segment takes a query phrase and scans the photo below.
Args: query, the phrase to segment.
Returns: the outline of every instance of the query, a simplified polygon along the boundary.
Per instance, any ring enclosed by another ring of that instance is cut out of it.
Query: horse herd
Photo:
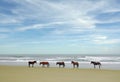
[[[94,65],[94,67],[95,69],[97,64],[98,65],[100,70],[101,63],[99,62],[91,61],[90,63]],[[41,62],[38,64],[43,66],[42,67],[46,66],[49,67],[50,65],[50,63],[48,62]],[[62,67],[64,68],[65,67],[65,63],[63,62],[56,62],[56,65],[59,65],[59,68]],[[75,67],[78,68],[79,67],[79,63],[77,62],[71,61],[71,63],[73,66],[74,69]],[[29,60],[28,65],[30,68],[32,64],[32,67],[34,67],[34,64],[38,62],[36,61],[30,61]]]

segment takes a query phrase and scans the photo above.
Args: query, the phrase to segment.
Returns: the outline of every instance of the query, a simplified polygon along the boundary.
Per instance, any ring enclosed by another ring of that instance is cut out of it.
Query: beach
[[[3,55],[5,56],[0,56],[0,65],[13,66],[26,66],[28,65],[28,61],[31,61],[36,60],[37,62],[38,63],[34,65],[37,67],[40,67],[39,63],[42,61],[46,61],[50,63],[50,67],[59,67],[56,64],[56,62],[64,61],[65,63],[65,68],[73,68],[72,63],[71,65],[71,61],[75,61],[79,63],[80,64],[79,67],[81,69],[90,69],[94,67],[92,64],[89,63],[92,61],[97,61],[101,62],[102,66],[101,64],[101,69],[117,70],[120,70],[120,56],[116,56],[112,55],[111,57],[111,55],[107,56],[99,55],[100,56],[96,55],[87,56],[75,55],[68,55],[70,56],[66,55],[46,55],[42,56],[44,55],[38,55],[40,56],[35,55],[29,56],[31,55],[23,56],[7,56]],[[98,66],[95,67],[98,68]]]
[[[97,69],[86,69],[78,68],[80,69],[74,68],[75,69],[71,68],[65,68],[51,67],[47,68],[37,67],[30,68],[26,66],[5,66],[1,65],[0,68],[0,82],[120,82],[120,70],[113,70]]]

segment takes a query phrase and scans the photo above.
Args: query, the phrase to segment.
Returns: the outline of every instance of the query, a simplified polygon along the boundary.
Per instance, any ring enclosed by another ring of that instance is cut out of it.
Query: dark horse
[[[28,64],[29,68],[31,64],[32,66],[33,67],[36,62],[37,64],[37,61],[29,61]]]
[[[63,68],[65,67],[65,63],[63,62],[57,62],[56,65],[59,65],[59,69],[62,64]]]
[[[77,62],[71,61],[71,64],[73,64],[74,69],[76,65],[78,69],[79,66],[79,63]]]
[[[49,66],[49,62],[40,62],[39,64],[43,66],[44,68],[45,64],[48,68]]]
[[[91,61],[91,64],[95,65],[94,66],[95,69],[97,64],[98,66],[99,64],[99,68],[100,70],[101,63],[99,62]]]

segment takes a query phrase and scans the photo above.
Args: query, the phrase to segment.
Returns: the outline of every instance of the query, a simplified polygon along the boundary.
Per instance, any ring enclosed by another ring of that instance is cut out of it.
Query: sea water
[[[42,67],[39,64],[39,62],[44,61],[48,61],[50,63],[50,67],[59,67],[56,64],[56,62],[61,61],[65,62],[66,68],[73,68],[72,63],[71,65],[71,61],[75,61],[79,62],[80,66],[78,67],[81,68],[92,69],[93,67],[92,63],[91,65],[90,62],[91,61],[97,61],[101,62],[102,66],[101,65],[101,69],[109,69],[120,70],[120,55],[83,55],[85,56],[81,55],[27,55],[23,56],[22,54],[22,56],[8,55],[0,55],[0,65],[4,65],[19,66],[28,66],[28,61],[36,60],[37,62],[38,63],[34,65],[37,67],[37,66]],[[98,66],[95,67],[98,69]]]

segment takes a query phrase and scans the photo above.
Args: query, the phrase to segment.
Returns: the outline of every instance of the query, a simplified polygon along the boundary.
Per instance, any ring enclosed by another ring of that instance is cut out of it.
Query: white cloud
[[[14,23],[18,23],[19,21],[15,19],[7,18],[8,19],[4,19],[0,20],[0,24],[9,24]]]
[[[91,36],[93,37],[92,41],[97,44],[113,44],[120,43],[120,39],[110,39],[106,36],[100,35],[93,35],[95,36]]]
[[[120,29],[118,28],[114,29],[116,28],[107,29],[103,28],[99,28],[92,30],[97,33],[109,33],[107,34],[112,33],[120,33]],[[109,27],[108,26],[108,28],[109,28]]]
[[[107,36],[99,35],[94,35],[93,38],[97,40],[106,40],[107,38]]]
[[[11,23],[17,23],[17,22],[22,24],[24,26],[20,27],[18,27],[14,30],[17,31],[24,31],[36,29],[49,28],[56,28],[52,31],[56,34],[65,34],[63,33],[69,34],[73,34],[78,33],[78,34],[82,32],[94,32],[96,28],[96,23],[105,23],[110,22],[110,23],[119,21],[119,19],[114,19],[102,21],[98,19],[95,19],[94,17],[101,13],[112,12],[118,12],[119,10],[120,9],[115,6],[116,5],[112,6],[110,5],[115,1],[109,0],[92,1],[88,0],[71,0],[68,2],[67,0],[63,0],[58,3],[58,2],[51,1],[47,0],[11,0],[16,3],[17,3],[17,7],[16,7],[13,9],[11,9],[12,13],[16,14],[14,15],[16,16],[12,19],[10,16],[11,20],[5,19],[6,23],[11,21]],[[97,42],[102,41],[107,41],[107,37],[105,36],[95,36],[97,37],[93,39]],[[27,26],[23,24],[30,20],[36,21],[38,22],[36,22]],[[66,28],[60,27],[61,29],[59,30],[57,26],[59,26],[60,25],[64,25],[65,27]],[[54,27],[52,26],[57,25]],[[97,31],[99,31],[98,29]],[[7,19],[7,16],[6,17]]]
[[[100,24],[113,23],[120,22],[120,17],[118,16],[111,16],[105,19],[104,17],[102,20],[96,20],[96,23]],[[115,13],[113,12],[112,12],[110,13]]]
[[[63,24],[64,22],[50,22],[50,23],[46,23],[46,24],[34,24],[29,26],[25,26],[25,27],[20,27],[16,29],[16,31],[26,31],[26,30],[31,30],[32,29],[50,28],[49,26],[52,26],[52,25],[60,25]],[[52,27],[51,28],[52,28]],[[54,28],[54,27],[53,28]]]
[[[21,21],[17,20],[18,19],[12,16],[6,15],[0,13],[0,17],[1,21],[0,19],[0,24],[12,24],[10,23],[15,24],[20,22]]]
[[[4,34],[0,34],[0,39],[3,39],[8,37],[8,35]]]
[[[6,28],[0,28],[0,33],[4,33],[11,32],[11,30]]]
[[[40,21],[45,20],[46,23],[40,24],[42,23],[38,23],[34,25],[26,26],[25,25],[22,27],[17,30],[19,30],[23,31],[31,29],[38,29],[51,26],[52,25],[65,25],[69,27],[68,30],[72,28],[73,29],[77,27],[78,30],[84,29],[85,28],[92,29],[96,27],[96,23],[103,23],[103,22],[95,19],[93,15],[97,15],[95,14],[91,15],[91,12],[100,13],[96,10],[107,11],[108,10],[111,3],[111,1],[106,1],[102,0],[93,2],[91,1],[86,0],[78,1],[79,0],[74,1],[70,0],[69,2],[65,0],[61,1],[58,3],[52,1],[46,0],[16,0],[12,0],[13,3],[17,3],[18,6],[13,9],[11,9],[12,13],[13,13],[17,16],[13,17],[15,18],[9,17],[9,19],[5,19],[2,21],[0,22],[7,23],[21,23],[26,22],[30,20]],[[105,10],[104,10],[105,6],[106,8]],[[6,18],[8,17],[7,15]],[[93,4],[94,2],[94,6]],[[107,7],[106,6],[107,4]],[[58,22],[59,21],[61,22]]]
[[[111,8],[111,4],[115,2],[116,1],[110,0],[104,0],[96,1],[82,0],[80,1],[76,0],[74,1],[70,0],[69,2],[65,0],[59,1],[59,3],[53,2],[55,1],[43,0],[12,0],[12,2],[16,3],[19,5],[15,8],[10,10],[15,14],[16,14],[17,21],[15,20],[10,21],[13,22],[17,22],[18,20],[22,22],[22,21],[24,22],[25,20],[34,19],[39,21],[40,20],[48,20],[52,22],[56,20],[58,21],[62,21],[66,22],[71,25],[71,24],[78,27],[89,28],[95,28],[96,25],[95,25],[97,21],[99,22],[97,23],[103,23],[103,22],[95,19],[93,17],[99,13],[112,12],[119,11],[117,7],[114,4]],[[103,21],[105,22],[109,21],[108,19],[107,21]],[[93,12],[95,13],[92,13]]]
[[[24,31],[34,29],[38,29],[42,28],[42,25],[40,24],[37,24],[33,25],[24,27],[20,27],[15,30],[17,31]]]
[[[120,39],[111,39],[109,40],[94,40],[95,43],[100,44],[115,44],[120,43]]]
[[[55,29],[57,30],[52,31],[52,34],[59,34],[57,35],[65,34],[65,30],[61,30]]]
[[[95,26],[95,22],[93,18],[89,16],[88,11],[83,11],[91,8],[88,8],[88,7],[84,9],[80,8],[78,4],[76,5],[72,5],[71,1],[67,3],[65,2],[67,1],[62,1],[61,3],[57,3],[43,0],[42,1],[34,0],[35,1],[27,0],[22,1],[16,0],[12,0],[14,1],[21,5],[20,7],[12,10],[14,14],[16,14],[17,15],[19,20],[24,21],[28,19],[34,19],[38,21],[41,20],[46,20],[50,21],[51,19],[51,22],[58,21],[64,22],[68,25],[75,26],[73,27],[88,28],[94,28]],[[87,4],[92,5],[92,3],[86,2],[83,3]],[[29,29],[27,26],[26,30]],[[64,24],[63,22],[62,24]],[[34,28],[33,26],[32,28]],[[31,27],[30,28],[31,30]]]

